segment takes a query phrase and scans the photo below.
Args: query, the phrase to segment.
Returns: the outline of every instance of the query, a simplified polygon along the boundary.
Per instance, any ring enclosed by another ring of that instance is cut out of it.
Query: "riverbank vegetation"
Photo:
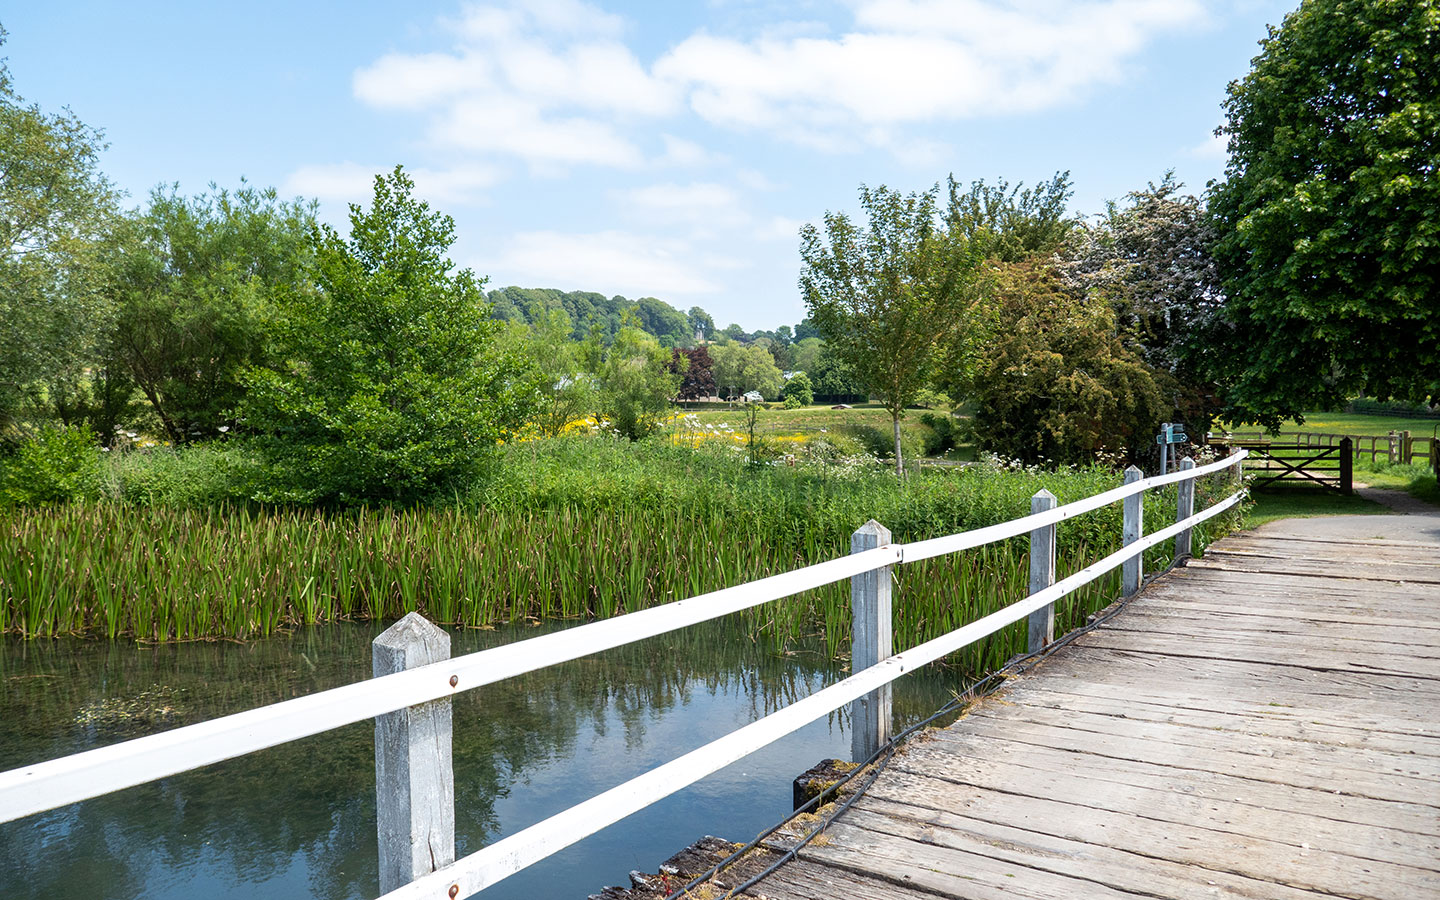
[[[610,617],[844,555],[851,531],[873,516],[904,542],[992,524],[1028,513],[1031,495],[1044,486],[1065,503],[1118,485],[1118,473],[1100,468],[1043,471],[993,463],[898,480],[877,464],[815,459],[791,466],[751,466],[745,454],[718,446],[696,450],[655,441],[637,444],[602,434],[510,444],[487,481],[440,504],[327,511],[215,502],[209,480],[186,502],[191,477],[234,465],[208,449],[161,453],[166,472],[131,459],[104,476],[120,482],[121,498],[0,511],[4,550],[0,555],[0,630],[38,636],[76,633],[154,641],[257,637],[296,625],[337,620],[390,618],[417,609],[436,621],[471,626],[536,619]],[[1024,596],[1029,577],[1024,539],[898,569],[895,634],[903,647],[940,634]],[[822,631],[834,653],[848,646],[848,584],[839,584],[744,614],[754,633],[776,643]],[[1119,509],[1112,507],[1060,525],[1059,556],[1063,575],[1119,546]],[[1111,578],[1060,604],[1060,625],[1071,628],[1115,595]],[[1022,648],[1024,632],[1013,629],[967,653],[966,665],[995,665]],[[1173,493],[1156,492],[1148,499],[1151,522],[1173,518]],[[1156,548],[1151,567],[1168,564],[1168,548]],[[1224,486],[1202,485],[1202,503]]]

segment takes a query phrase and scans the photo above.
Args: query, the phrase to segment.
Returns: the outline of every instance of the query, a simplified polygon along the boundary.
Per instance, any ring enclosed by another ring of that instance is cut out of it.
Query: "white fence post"
[[[1143,491],[1123,499],[1123,543],[1127,546],[1139,540],[1143,535]],[[1122,568],[1122,594],[1127,597],[1138,593],[1143,575],[1143,553],[1124,561]],[[1143,479],[1142,471],[1133,465],[1124,470],[1124,484],[1130,484]]]
[[[1193,516],[1195,485],[1195,479],[1190,479],[1178,483],[1177,510],[1177,523]],[[1192,529],[1187,528],[1179,533],[1175,539],[1174,560],[1177,562],[1191,557],[1193,548],[1192,539]],[[1187,456],[1178,464],[1181,472],[1195,469],[1195,461]]]
[[[851,673],[855,674],[893,655],[891,567],[887,566],[851,577],[852,629]],[[852,760],[862,764],[876,753],[890,739],[891,719],[891,686],[887,684],[851,703]],[[859,553],[891,543],[891,532],[872,519],[851,535],[851,554]]]
[[[379,876],[381,893],[388,893],[455,861],[451,699],[447,697],[375,717],[377,829],[379,841]],[[413,611],[372,641],[372,669],[376,677],[450,659],[450,635]]]
[[[1030,594],[1034,594],[1053,585],[1055,579],[1056,561],[1056,525],[1052,524],[1031,531],[1029,536]],[[1052,603],[1030,614],[1028,621],[1028,652],[1037,653],[1054,640],[1054,604]],[[1057,499],[1048,490],[1042,489],[1032,496],[1032,514],[1048,511],[1057,507]]]

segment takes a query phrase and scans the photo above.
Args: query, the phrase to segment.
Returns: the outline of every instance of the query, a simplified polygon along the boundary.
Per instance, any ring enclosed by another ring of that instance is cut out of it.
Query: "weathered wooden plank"
[[[1440,568],[1400,564],[1369,564],[1362,561],[1296,560],[1274,560],[1262,567],[1245,566],[1245,561],[1231,559],[1225,560],[1207,553],[1207,557],[1191,561],[1186,568],[1208,569],[1235,572],[1255,572],[1258,567],[1261,574],[1293,575],[1319,577],[1340,577],[1398,583],[1440,584]]]
[[[1098,880],[1117,889],[1181,900],[1210,900],[1215,897],[1250,898],[1257,900],[1310,900],[1314,893],[1264,880],[1132,853],[1091,842],[1083,842],[915,805],[868,798],[845,821],[854,827],[989,855],[1048,871]]]
[[[1431,686],[1417,685],[1417,689],[1433,692],[1440,691],[1440,661],[1420,657],[1336,651],[1320,645],[1303,646],[1298,638],[1295,647],[1271,646],[1218,636],[1214,639],[1178,638],[1168,635],[1117,631],[1101,629],[1083,636],[1072,643],[1077,647],[1107,648],[1195,658],[1339,672],[1391,676],[1412,681],[1429,681]]]
[[[1246,583],[1238,580],[1193,576],[1182,584],[1173,573],[1167,580],[1149,586],[1145,598],[1180,604],[1221,602],[1233,605],[1247,601],[1288,608],[1304,608],[1318,613],[1339,612],[1387,618],[1393,617],[1396,606],[1411,608],[1407,615],[1426,620],[1436,595],[1428,585],[1399,584],[1355,581],[1344,585],[1331,584],[1306,591],[1306,583],[1314,580],[1295,577],[1289,582],[1279,581],[1280,576],[1265,582]]]
[[[1286,885],[1348,897],[1393,898],[1397,900],[1436,895],[1440,890],[1440,874],[1415,867],[1359,858],[1276,841],[1236,835],[1186,823],[1165,823],[1085,805],[974,787],[898,771],[871,787],[871,797],[923,806],[970,817],[1183,864],[1201,866],[1259,880],[1269,878]]]
[[[1426,568],[1440,568],[1440,563],[1436,563],[1433,556],[1418,549],[1402,552],[1389,548],[1366,548],[1363,553],[1355,552],[1358,548],[1350,548],[1349,552],[1340,548],[1307,548],[1293,544],[1286,546],[1257,543],[1231,542],[1227,541],[1216,545],[1206,552],[1206,560],[1241,560],[1251,567],[1263,570],[1274,567],[1274,562],[1287,563],[1315,562],[1320,563],[1350,562],[1364,567],[1377,568],[1385,564],[1397,563]]]
[[[1146,616],[1171,616],[1193,618],[1201,622],[1245,625],[1257,620],[1269,627],[1317,627],[1326,632],[1339,629],[1348,635],[1360,635],[1395,640],[1395,635],[1404,635],[1406,643],[1422,643],[1432,646],[1440,642],[1440,620],[1401,617],[1379,618],[1372,614],[1357,614],[1309,605],[1283,605],[1267,600],[1262,606],[1252,595],[1243,606],[1222,600],[1211,602],[1173,598],[1169,595],[1153,594],[1127,612],[1126,620]],[[1429,632],[1416,635],[1411,632]]]
[[[1018,897],[1034,900],[1133,900],[1138,894],[1119,890],[1090,879],[1059,875],[1019,863],[914,840],[868,831],[863,832],[839,823],[826,831],[826,841],[814,843],[799,851],[802,859],[856,872],[940,896],[976,900],[1011,900]]]
[[[1319,790],[1338,790],[1344,793],[1402,802],[1415,802],[1440,808],[1435,783],[1412,767],[1402,771],[1365,769],[1363,760],[1343,759],[1344,765],[1302,747],[1274,756],[1231,749],[1214,749],[1158,738],[1106,734],[1016,720],[999,720],[973,715],[964,720],[967,732],[1011,740],[1015,743],[1057,748],[1122,760],[1138,760],[1179,769],[1194,769]],[[951,740],[951,734],[941,733],[939,740]]]
[[[1285,759],[1300,764],[1324,766],[1338,774],[1345,768],[1435,779],[1433,793],[1440,797],[1440,756],[1312,742],[1262,734],[1257,729],[1244,734],[1240,741],[1235,734],[1209,727],[1199,727],[1177,722],[1162,722],[1083,711],[1073,707],[1060,709],[1018,703],[986,702],[974,708],[966,719],[991,720],[1003,723],[1020,722],[1094,733],[1107,737],[1144,739],[1214,751],[1218,750],[1273,760]]]
[[[1213,552],[1231,555],[1277,558],[1292,557],[1323,559],[1354,557],[1359,556],[1371,561],[1409,561],[1417,565],[1436,565],[1432,547],[1383,543],[1360,545],[1353,543],[1328,543],[1316,541],[1280,541],[1258,540],[1241,536],[1227,539],[1211,548]]]
[[[1440,836],[1334,818],[1339,809],[1321,802],[1320,792],[1311,792],[1309,810],[1276,809],[1247,801],[1246,794],[1230,795],[1178,790],[1090,775],[1105,771],[1106,765],[1094,757],[1077,757],[1070,772],[1058,772],[993,759],[989,765],[942,764],[938,754],[896,762],[902,771],[985,789],[1073,803],[1162,823],[1196,825],[1229,834],[1284,843],[1298,847],[1305,844],[1322,851],[1434,870],[1440,857]],[[1189,772],[1171,772],[1170,785],[1189,786]]]
[[[1208,711],[1262,723],[1293,723],[1412,738],[1422,738],[1429,742],[1440,740],[1440,722],[1419,718],[1404,718],[1402,714],[1416,711],[1413,706],[1339,697],[1292,697],[1287,700],[1237,697],[1228,693],[1208,694],[1182,686],[1175,687],[1140,683],[1096,683],[1070,677],[1052,676],[1035,692],[1059,697],[1074,696],[1133,703],[1140,707]],[[1029,684],[1022,682],[1015,689],[1031,689]]]
[[[1404,589],[1425,596],[1435,596],[1435,585],[1427,582],[1397,580],[1390,578],[1376,578],[1358,577],[1354,570],[1348,569],[1324,576],[1324,581],[1316,585],[1314,573],[1250,570],[1237,567],[1205,564],[1203,559],[1189,561],[1185,567],[1173,571],[1170,575],[1177,583],[1227,583],[1246,586],[1255,589],[1278,588],[1304,591],[1308,582],[1319,595],[1344,596],[1354,599],[1362,597],[1370,590],[1393,591]]]
[[[993,702],[1077,711],[1125,719],[1178,724],[1241,736],[1255,734],[1271,737],[1399,753],[1440,757],[1440,728],[1428,733],[1408,733],[1382,729],[1344,719],[1334,722],[1316,717],[1334,715],[1328,710],[1309,710],[1309,715],[1277,715],[1275,709],[1259,709],[1231,703],[1207,703],[1195,700],[1165,699],[1135,695],[1131,691],[1105,696],[1065,690],[1071,685],[1056,685],[1053,680],[1042,688],[1024,683],[994,698]]]
[[[1227,538],[1215,545],[1237,543],[1261,543],[1275,545],[1323,545],[1350,548],[1383,550],[1390,548],[1414,550],[1420,552],[1433,552],[1434,545],[1429,543],[1388,538],[1355,538],[1323,537],[1312,535],[1296,535],[1274,534],[1262,531],[1240,532]]]
[[[1114,634],[1133,633],[1184,638],[1198,643],[1210,642],[1233,646],[1254,646],[1272,655],[1282,647],[1286,653],[1308,653],[1311,649],[1339,653],[1361,660],[1372,656],[1393,659],[1403,666],[1408,660],[1440,660],[1440,635],[1430,636],[1392,628],[1377,629],[1353,624],[1327,628],[1318,623],[1310,624],[1289,620],[1232,619],[1219,628],[1219,617],[1160,613],[1148,607],[1106,623],[1101,630]]]
[[[787,864],[741,896],[771,898],[775,900],[933,900],[934,894],[919,891],[842,868],[797,858]]]
[[[1208,663],[1202,660],[1091,647],[1082,654],[1064,654],[1044,662],[1036,671],[1071,685],[1108,683],[1119,690],[1149,691],[1162,683],[1181,685],[1216,696],[1223,695],[1244,702],[1294,707],[1324,705],[1343,713],[1359,708],[1411,725],[1434,726],[1435,697],[1427,693],[1410,693],[1408,680],[1368,674],[1360,675],[1241,663],[1219,660]],[[1426,688],[1431,682],[1420,682]]]
[[[1013,765],[1065,776],[1144,787],[1186,795],[1227,799],[1253,806],[1426,835],[1440,838],[1440,819],[1431,805],[1379,800],[1326,790],[1296,787],[1196,769],[1178,770],[1172,767],[1140,761],[1089,757],[1079,752],[1017,743],[1004,739],[957,732],[952,738],[964,737],[964,748],[958,755],[952,744],[941,743],[916,749],[894,763],[897,768],[962,783],[1003,777]]]

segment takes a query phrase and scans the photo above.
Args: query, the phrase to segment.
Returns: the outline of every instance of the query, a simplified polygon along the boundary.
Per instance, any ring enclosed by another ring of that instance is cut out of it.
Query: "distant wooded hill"
[[[511,287],[490,291],[487,298],[494,304],[493,316],[503,320],[533,324],[539,317],[557,309],[563,310],[570,318],[573,339],[584,339],[598,328],[608,344],[621,327],[627,312],[633,312],[639,326],[668,347],[689,346],[694,343],[697,324],[707,337],[713,336],[714,325],[708,314],[696,307],[691,311],[704,319],[698,322],[661,300],[650,297],[631,300],[619,295],[608,297],[598,293],[582,291],[565,292],[555,289]]]
[[[697,332],[709,341],[723,336],[746,343],[762,337],[783,345],[819,335],[806,319],[794,327],[783,325],[772,331],[745,332],[739,325],[731,324],[721,331],[708,312],[697,306],[683,313],[664,301],[651,297],[631,300],[619,295],[608,298],[600,293],[542,288],[523,288],[511,286],[489,292],[488,298],[494,305],[493,317],[504,320],[532,324],[541,316],[555,310],[563,310],[570,318],[572,339],[582,340],[598,328],[606,344],[612,341],[628,313],[632,313],[640,328],[655,337],[666,347],[689,347],[695,345]]]

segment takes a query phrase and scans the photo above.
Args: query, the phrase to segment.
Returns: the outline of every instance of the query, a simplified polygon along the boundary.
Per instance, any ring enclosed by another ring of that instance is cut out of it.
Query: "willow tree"
[[[978,242],[963,239],[944,228],[936,204],[937,189],[907,195],[882,186],[872,189],[862,185],[859,194],[866,221],[858,224],[842,213],[825,213],[823,232],[810,224],[801,229],[802,272],[799,283],[811,321],[825,337],[829,349],[842,360],[858,382],[879,398],[892,419],[897,474],[904,474],[899,425],[905,409],[931,381],[948,347],[969,328],[976,300],[982,260]]]

